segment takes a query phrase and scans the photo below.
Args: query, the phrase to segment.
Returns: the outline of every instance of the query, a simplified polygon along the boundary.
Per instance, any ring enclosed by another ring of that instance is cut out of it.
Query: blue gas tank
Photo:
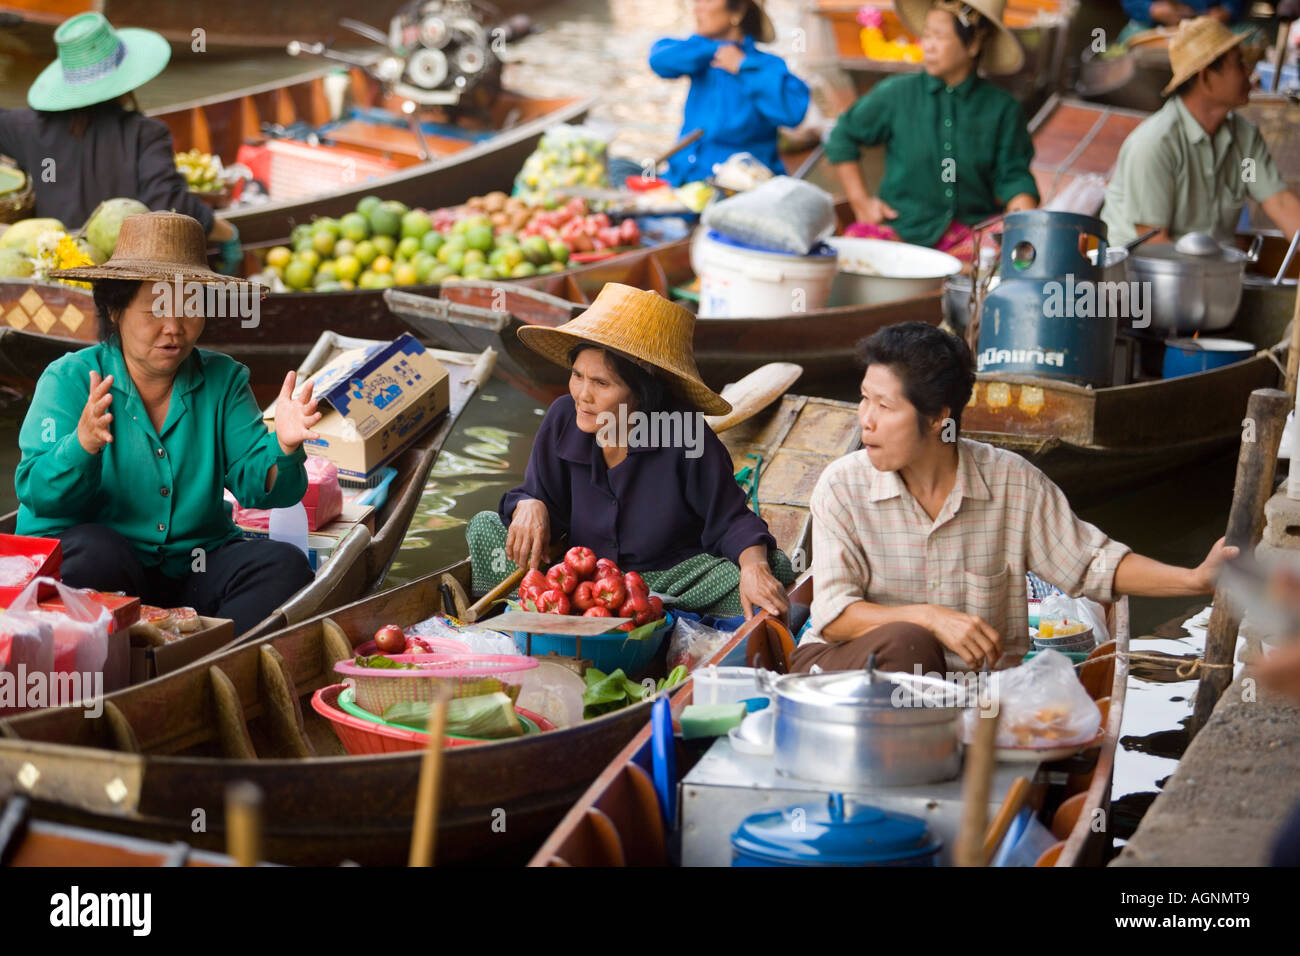
[[[1008,214],[1004,219],[999,284],[986,295],[981,313],[977,362],[978,371],[1023,374],[1060,379],[1086,385],[1105,386],[1111,383],[1117,316],[1108,312],[1107,297],[1099,284],[1103,270],[1082,253],[1087,235],[1098,238],[1097,263],[1106,262],[1107,226],[1098,218],[1071,213],[1033,210]]]

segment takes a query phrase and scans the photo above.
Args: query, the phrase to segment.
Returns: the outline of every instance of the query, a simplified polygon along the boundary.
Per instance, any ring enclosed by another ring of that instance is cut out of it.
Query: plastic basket
[[[361,152],[328,146],[314,146],[291,140],[280,139],[268,141],[269,162],[268,191],[272,202],[312,197],[358,184],[370,179],[388,176],[401,168],[398,163]]]
[[[370,755],[424,750],[428,744],[428,734],[422,731],[405,728],[383,722],[378,719],[364,719],[346,712],[338,701],[347,685],[337,684],[322,688],[313,694],[312,705],[315,711],[329,721],[336,735],[349,755]],[[552,730],[556,727],[543,717],[518,707],[517,712],[524,723],[526,734]],[[444,747],[475,746],[496,741],[444,736]]]
[[[640,673],[648,666],[674,626],[674,619],[672,613],[666,613],[659,626],[641,639],[629,638],[628,632],[618,631],[581,638],[581,656],[591,661],[594,667],[607,673],[620,668],[629,676]],[[514,632],[513,637],[520,652],[541,655],[554,653],[564,656],[578,656],[578,637],[574,635],[537,634],[531,635],[531,649],[528,632]]]
[[[348,661],[336,662],[334,670],[354,683],[357,705],[374,714],[381,714],[397,702],[428,702],[440,684],[446,686],[453,698],[476,696],[500,691],[507,694],[513,702],[517,700],[522,686],[524,672],[537,667],[539,662],[529,657],[454,654],[450,655],[394,655],[396,661],[419,664],[419,669],[380,669],[359,667]]]
[[[434,649],[432,655],[415,653],[396,655],[401,659],[416,662],[436,656],[440,657],[448,655],[464,655],[473,653],[472,649],[468,644],[448,638],[421,636],[418,637]],[[357,647],[355,653],[359,656],[370,656],[383,653],[373,639]]]

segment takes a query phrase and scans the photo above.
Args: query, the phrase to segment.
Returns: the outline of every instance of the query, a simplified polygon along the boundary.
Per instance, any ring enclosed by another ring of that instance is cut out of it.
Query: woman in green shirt
[[[233,618],[237,634],[256,625],[314,577],[305,555],[289,543],[243,540],[222,499],[228,487],[244,507],[287,507],[301,500],[307,484],[302,443],[320,417],[309,385],[300,399],[293,398],[294,373],[289,372],[276,405],[276,432],[268,432],[250,387],[248,369],[225,355],[194,347],[206,321],[191,284],[238,283],[235,294],[258,295],[257,288],[208,270],[202,226],[189,216],[159,211],[130,217],[124,221],[115,254],[105,265],[54,272],[56,278],[93,280],[101,343],[59,358],[42,373],[19,436],[22,457],[15,474],[19,534],[61,539],[63,580],[74,586],[125,592],[157,607],[192,606],[203,615]],[[178,282],[186,296],[172,303]]]
[[[826,158],[834,165],[858,221],[846,230],[847,235],[894,239],[940,249],[968,260],[971,255],[971,226],[997,214],[1037,207],[1039,195],[1029,167],[1034,151],[1022,109],[1012,96],[979,76],[978,69],[995,74],[1015,73],[1024,64],[1019,43],[1000,21],[1005,0],[937,0],[895,0],[898,13],[905,26],[920,37],[924,70],[885,79],[840,117],[826,144]],[[877,197],[867,193],[858,164],[860,148],[885,145],[885,171]]]

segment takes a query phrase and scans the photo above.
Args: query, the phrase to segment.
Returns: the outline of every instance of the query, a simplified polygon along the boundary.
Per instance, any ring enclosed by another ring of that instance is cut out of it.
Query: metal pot
[[[960,260],[948,254],[924,247],[888,240],[836,236],[827,240],[827,244],[835,248],[839,256],[838,269],[830,292],[829,305],[874,305],[932,293],[940,289],[945,278],[960,272],[962,265]]]
[[[891,786],[934,782],[952,779],[959,771],[961,754],[958,733],[958,721],[964,696],[962,688],[935,678],[870,670],[789,675],[774,682],[772,689],[777,701],[773,764],[778,773],[800,779],[848,787]]]
[[[1200,252],[1189,252],[1198,245],[1188,239],[1205,235],[1193,233],[1183,237],[1178,243],[1148,244],[1133,252],[1127,260],[1129,281],[1148,283],[1149,330],[1181,335],[1222,330],[1232,324],[1240,305],[1247,254],[1240,250],[1221,245],[1212,239],[1202,244]]]

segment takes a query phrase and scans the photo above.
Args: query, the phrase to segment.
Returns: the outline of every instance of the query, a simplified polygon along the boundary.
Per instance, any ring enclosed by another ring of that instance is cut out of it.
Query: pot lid
[[[931,838],[924,820],[910,815],[882,810],[874,806],[846,803],[842,795],[835,793],[825,802],[809,803],[757,813],[748,817],[731,837],[734,851],[779,863],[801,865],[863,865],[902,862],[937,853],[942,843]]]
[[[1241,263],[1247,258],[1246,253],[1234,247],[1222,245],[1205,233],[1191,233],[1183,237],[1176,243],[1146,244],[1133,251],[1131,257],[1135,259],[1170,261],[1190,264],[1205,263]],[[1199,236],[1210,240],[1207,244]],[[1198,237],[1197,241],[1191,241],[1193,236]]]
[[[785,701],[824,707],[883,709],[920,706],[939,707],[959,707],[964,705],[967,689],[940,679],[898,672],[887,672],[868,669],[857,671],[840,671],[817,674],[797,674],[784,676],[775,684],[779,697]]]

